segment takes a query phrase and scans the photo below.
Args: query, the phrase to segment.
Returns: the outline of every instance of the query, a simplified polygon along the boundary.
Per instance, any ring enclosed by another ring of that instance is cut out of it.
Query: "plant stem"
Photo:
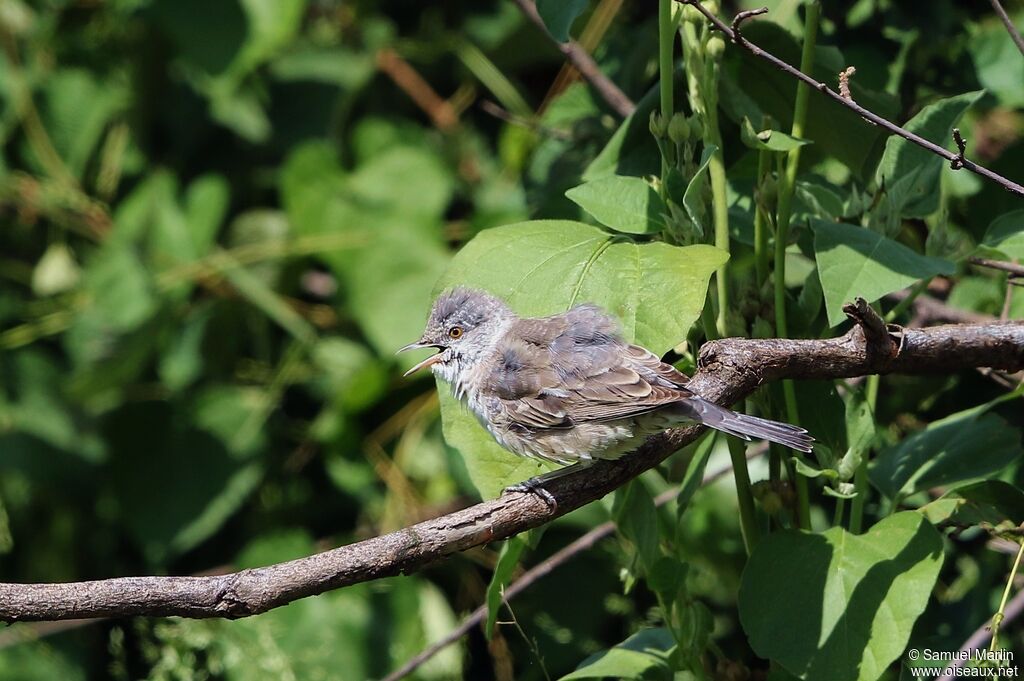
[[[727,184],[722,143],[717,106],[719,74],[719,62],[709,54],[706,58],[704,76],[701,86],[705,107],[704,115],[705,147],[710,144],[716,148],[709,161],[708,169],[712,193],[712,208],[716,247],[730,254],[730,243],[728,219]],[[716,285],[718,304],[717,324],[719,333],[723,336],[729,336],[728,320],[729,306],[729,262],[727,259],[716,272]]]
[[[999,628],[1005,616],[1005,610],[1009,595],[1024,552],[1024,542],[1021,542],[1013,565],[1004,590],[998,610],[993,617],[991,626],[992,634],[989,649],[990,653],[996,650]]]
[[[856,493],[851,505],[849,531],[854,534],[859,534],[862,528],[864,507],[868,493],[868,468],[869,452],[865,451],[854,476],[854,485]],[[866,401],[873,414],[876,408],[880,377],[877,373],[867,376],[865,391],[866,391]],[[895,510],[898,502],[894,499],[892,509]]]
[[[672,18],[672,0],[659,0],[658,13],[659,57],[659,79],[660,111],[666,125],[667,125],[674,111],[673,73],[674,67],[673,51],[676,25]],[[663,189],[672,160],[663,153],[661,171]],[[672,145],[666,145],[667,153],[672,154]]]
[[[760,536],[747,464],[744,442],[730,436],[727,440],[732,464],[737,494],[744,545],[748,556],[758,542]]]
[[[845,509],[845,499],[840,498],[836,500],[836,505],[832,525],[833,527],[837,527],[841,525],[844,511]]]
[[[755,202],[754,232],[755,244],[755,264],[758,289],[764,284],[768,277],[769,250],[768,241],[768,226],[766,222],[768,218],[765,208]],[[755,186],[759,189],[765,178],[770,172],[772,151],[760,150],[758,156],[758,168]]]
[[[774,295],[776,323],[776,332],[779,337],[788,337],[785,294],[785,258],[794,192],[801,151],[801,145],[788,152],[785,173],[780,179],[775,241]],[[801,57],[801,71],[808,72],[812,70],[820,12],[820,1],[814,0],[806,4],[803,47]],[[797,85],[791,134],[802,139],[807,115],[809,92],[809,87],[802,82]],[[795,485],[798,497],[798,516],[802,527],[810,529],[809,497],[806,477],[796,474]],[[795,391],[791,381],[782,381],[788,421],[794,424],[799,424]]]

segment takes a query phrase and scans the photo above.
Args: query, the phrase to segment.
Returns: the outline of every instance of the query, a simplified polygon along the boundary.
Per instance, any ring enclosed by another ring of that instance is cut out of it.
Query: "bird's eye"
[[[464,332],[462,328],[457,326],[454,326],[449,329],[448,333],[449,337],[453,339],[457,339],[461,337]]]

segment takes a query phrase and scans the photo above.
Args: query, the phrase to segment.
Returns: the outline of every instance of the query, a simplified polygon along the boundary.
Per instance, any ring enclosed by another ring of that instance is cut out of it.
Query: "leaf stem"
[[[776,322],[776,332],[779,337],[788,337],[785,292],[785,255],[792,209],[792,204],[802,145],[798,145],[789,151],[784,175],[780,178],[775,239],[774,297]],[[820,12],[820,0],[813,0],[807,4],[804,28],[804,39],[801,57],[801,71],[808,72],[812,70]],[[809,87],[803,82],[797,84],[791,135],[803,139],[809,100]],[[810,529],[810,521],[808,487],[806,477],[796,474],[795,485],[798,497],[798,515],[801,527]],[[782,385],[788,421],[794,424],[799,424],[795,391],[791,381],[785,380]]]
[[[851,505],[849,531],[854,534],[859,534],[862,528],[863,520],[863,511],[868,493],[868,468],[869,452],[865,451],[857,468],[854,475],[854,485],[856,493]],[[867,376],[865,389],[866,393],[865,399],[872,413],[875,413],[880,377],[877,373]],[[898,506],[898,500],[893,500],[892,511]]]
[[[727,441],[731,458],[740,514],[741,525],[745,549],[749,556],[761,536],[757,521],[744,443],[730,436]]]
[[[1005,616],[1005,609],[1014,580],[1024,554],[1024,542],[1021,542],[1004,590],[998,610],[993,617],[991,627],[992,635],[989,647],[989,652],[994,652],[996,648],[999,628]]]
[[[673,78],[674,64],[673,53],[676,25],[672,16],[672,0],[659,0],[658,11],[659,61],[659,79],[660,111],[666,126],[674,112],[674,87]],[[666,152],[670,154],[672,145],[666,145],[666,150],[663,151],[661,169],[662,185],[663,189],[672,160],[667,157]]]
[[[768,275],[769,252],[767,216],[766,209],[760,203],[755,201],[754,231],[755,245],[755,264],[758,289],[767,281]],[[770,173],[772,152],[763,149],[758,152],[758,171],[755,185],[759,191],[764,179]]]

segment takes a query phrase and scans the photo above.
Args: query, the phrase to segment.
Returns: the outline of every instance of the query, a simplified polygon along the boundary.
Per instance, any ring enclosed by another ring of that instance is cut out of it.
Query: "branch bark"
[[[747,40],[740,32],[740,23],[753,15],[766,13],[759,10],[743,12],[737,15],[731,28],[707,9],[699,0],[677,0],[677,2],[693,6],[705,16],[715,28],[735,44],[749,51],[755,56],[765,60],[781,71],[803,82],[847,108],[853,111],[865,120],[905,139],[949,161],[953,170],[963,168],[998,184],[1011,193],[1024,197],[1024,186],[1010,180],[987,168],[965,158],[962,152],[954,153],[893,123],[856,103],[852,98],[848,99],[828,86]]]
[[[554,511],[536,495],[515,493],[385,535],[292,561],[220,576],[143,576],[58,584],[0,584],[0,620],[12,621],[134,616],[241,617],[262,613],[298,599],[361,582],[412,572],[456,552],[512,536],[545,523],[600,498],[655,465],[700,435],[701,427],[695,425],[674,429],[652,437],[634,453],[615,462],[604,462],[553,481],[548,488],[558,502]],[[705,344],[701,349],[699,367],[690,384],[694,391],[720,404],[731,404],[750,394],[763,383],[784,378],[805,379],[844,378],[876,373],[947,373],[981,366],[1014,371],[1024,369],[1024,322],[995,322],[900,330],[899,334],[866,340],[862,326],[855,326],[842,337],[822,340],[726,339]]]

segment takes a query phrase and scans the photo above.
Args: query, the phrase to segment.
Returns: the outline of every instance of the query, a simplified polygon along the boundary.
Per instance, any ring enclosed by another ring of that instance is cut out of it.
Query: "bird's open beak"
[[[436,354],[431,356],[417,364],[404,373],[402,377],[407,377],[440,361],[445,347],[420,341],[416,341],[400,348],[396,353],[397,354],[411,350],[427,348],[434,348],[440,351]]]

